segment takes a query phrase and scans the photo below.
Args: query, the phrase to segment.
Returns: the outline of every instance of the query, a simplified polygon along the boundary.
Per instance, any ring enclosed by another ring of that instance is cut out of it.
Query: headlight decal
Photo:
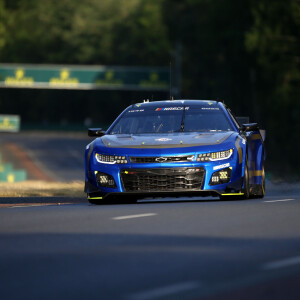
[[[96,159],[99,163],[110,164],[127,164],[128,162],[125,156],[123,156],[107,155],[95,153],[95,157]]]
[[[233,149],[228,149],[230,150],[216,152],[208,153],[198,154],[197,159],[198,162],[211,161],[215,161],[227,159],[231,157],[233,153]]]

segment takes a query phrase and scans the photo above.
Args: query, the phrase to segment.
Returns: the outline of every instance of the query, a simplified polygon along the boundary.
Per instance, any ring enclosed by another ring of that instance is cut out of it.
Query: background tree
[[[39,63],[80,64],[168,66],[177,49],[182,48],[182,98],[223,99],[237,114],[249,115],[251,121],[258,121],[267,131],[266,149],[268,169],[281,175],[287,173],[300,174],[299,142],[300,88],[300,45],[299,41],[300,21],[300,0],[217,0],[80,0],[53,0],[49,1],[31,0],[0,0],[0,61],[10,63]],[[0,94],[0,111],[7,113],[20,113],[25,124],[48,122],[58,122],[62,119],[72,123],[90,116],[104,123],[110,123],[117,113],[132,102],[152,97],[149,93],[100,91],[50,91],[1,89]],[[155,93],[154,99],[166,98],[166,94]],[[87,105],[73,105],[73,103],[84,103]]]
[[[300,158],[297,154],[300,149],[300,143],[299,139],[300,133],[300,48],[300,1],[296,0],[289,0],[285,1],[275,0],[271,2],[266,0],[262,1],[251,1],[252,12],[254,19],[252,27],[246,34],[246,47],[256,60],[257,68],[257,76],[258,86],[257,91],[263,118],[268,129],[268,154],[271,161],[275,162],[282,172],[290,171],[292,164],[299,173]]]

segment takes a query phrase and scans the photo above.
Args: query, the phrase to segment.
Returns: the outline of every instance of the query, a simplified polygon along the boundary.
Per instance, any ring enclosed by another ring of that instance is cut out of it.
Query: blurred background
[[[49,178],[63,179],[70,178],[70,174],[54,173],[64,166],[68,168],[64,159],[58,162],[55,170],[42,165],[51,156],[58,157],[55,147],[68,150],[79,162],[78,172],[83,172],[83,148],[88,139],[81,136],[89,126],[106,128],[130,103],[141,102],[145,99],[156,100],[170,99],[170,87],[175,98],[194,99],[222,99],[238,116],[249,116],[251,122],[258,122],[262,128],[267,130],[266,146],[267,152],[266,168],[268,179],[298,180],[300,176],[299,151],[300,147],[300,1],[296,0],[123,0],[53,0],[49,1],[31,0],[0,0],[0,72],[0,115],[19,115],[21,119],[21,134],[1,134],[2,153],[16,153],[12,160],[28,155],[36,160]],[[54,78],[66,82],[58,85],[26,85],[26,78],[33,78],[36,66],[42,72],[56,72]],[[83,85],[80,71],[93,72],[102,69],[98,75],[98,84]],[[136,84],[118,84],[130,77],[140,76]],[[36,179],[31,165],[31,179]],[[14,168],[27,168],[17,163]],[[33,132],[37,132],[39,140],[35,140]],[[78,132],[75,139],[71,132]],[[23,81],[23,86],[15,83]],[[52,150],[51,154],[44,149]]]

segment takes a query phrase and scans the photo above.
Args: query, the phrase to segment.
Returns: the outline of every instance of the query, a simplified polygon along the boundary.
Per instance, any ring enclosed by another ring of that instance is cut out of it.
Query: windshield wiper
[[[184,127],[185,113],[186,109],[185,111],[186,106],[183,107],[183,112],[182,117],[180,131],[183,132],[184,131]]]

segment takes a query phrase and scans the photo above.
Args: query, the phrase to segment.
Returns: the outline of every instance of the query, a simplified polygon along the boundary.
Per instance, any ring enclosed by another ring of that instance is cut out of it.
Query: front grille
[[[175,191],[187,191],[200,190],[202,189],[205,176],[205,168],[157,168],[155,169],[130,169],[121,171],[121,177],[122,181],[125,191],[130,192],[142,192]]]
[[[169,156],[161,157],[163,156],[153,157],[130,157],[130,161],[133,163],[159,163],[178,162],[189,162],[193,161],[194,157],[194,155],[187,155],[183,156]]]

